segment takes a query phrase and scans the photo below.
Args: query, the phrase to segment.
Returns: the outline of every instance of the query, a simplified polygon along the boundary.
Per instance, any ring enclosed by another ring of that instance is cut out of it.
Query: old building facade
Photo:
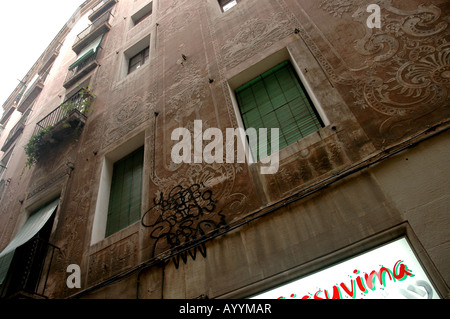
[[[450,278],[449,248],[450,204],[449,135],[450,75],[449,2],[444,0],[407,1],[391,0],[362,1],[272,0],[89,0],[79,7],[3,106],[2,157],[0,193],[0,273],[2,297],[63,298],[247,298],[275,290],[273,297],[300,298],[397,297],[397,285],[417,285],[418,291],[401,291],[400,296],[448,298]],[[226,140],[226,129],[279,128],[279,151],[270,149],[275,170],[264,175],[264,157],[257,154],[268,145],[238,135]],[[301,290],[294,281],[316,274],[329,281]],[[174,149],[181,144],[176,128],[184,128],[190,133],[180,151],[185,161],[174,161]],[[327,275],[323,272],[346,261],[350,263],[341,273]],[[251,149],[243,161],[237,161],[241,146]],[[371,282],[363,274],[386,271]],[[205,156],[214,139],[213,162]],[[356,259],[368,255],[370,261]]]

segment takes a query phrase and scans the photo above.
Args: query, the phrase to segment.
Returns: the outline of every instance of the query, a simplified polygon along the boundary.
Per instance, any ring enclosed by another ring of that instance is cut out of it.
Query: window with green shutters
[[[144,148],[142,147],[115,163],[113,167],[113,173],[112,178],[107,220],[106,237],[132,224],[140,219],[141,215],[141,202],[142,184],[143,164]]]
[[[267,148],[268,156],[273,152],[270,150],[271,140],[270,128],[279,128],[279,150],[316,131],[324,126],[321,119],[309,98],[297,74],[289,61],[285,61],[238,88],[235,92],[245,128],[254,128],[258,131],[259,128],[267,128],[267,144],[250,145],[251,150],[254,158],[258,158],[259,150]]]

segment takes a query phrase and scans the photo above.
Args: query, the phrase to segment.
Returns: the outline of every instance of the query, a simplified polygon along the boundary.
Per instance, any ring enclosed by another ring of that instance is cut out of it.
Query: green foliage
[[[92,91],[90,87],[86,87],[86,88],[81,89],[78,94],[79,94],[80,98],[79,100],[70,100],[61,105],[61,106],[66,114],[71,114],[69,113],[73,110],[77,110],[83,114],[87,114],[91,105],[92,101],[96,96],[92,93]]]
[[[82,103],[81,110],[80,108],[81,113],[86,114],[89,110],[90,105],[91,107],[92,100],[96,98],[96,96],[97,95],[93,94],[92,89],[89,85],[88,87],[83,88],[79,93],[83,100],[82,99]]]
[[[37,134],[32,136],[29,141],[25,147],[25,151],[27,156],[27,159],[26,166],[30,168],[33,164],[37,162],[41,154],[42,147],[41,142],[50,131],[52,127],[53,126],[49,126],[41,130]]]
[[[70,100],[61,105],[62,110],[66,117],[66,122],[62,124],[65,127],[69,127],[70,125],[67,121],[70,115],[73,110],[77,110],[83,114],[87,114],[92,103],[92,101],[96,96],[92,92],[91,87],[87,87],[82,89],[79,93],[80,99]],[[43,144],[45,137],[50,135],[53,125],[52,125],[40,130],[37,134],[32,136],[29,141],[25,147],[25,150],[27,157],[26,167],[32,168],[30,167],[37,162],[42,154]],[[75,133],[79,132],[79,127],[75,128]],[[77,134],[73,135],[77,137]]]

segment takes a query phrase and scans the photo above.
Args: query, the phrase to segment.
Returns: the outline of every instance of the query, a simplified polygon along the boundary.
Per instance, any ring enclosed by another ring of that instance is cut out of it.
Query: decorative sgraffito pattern
[[[309,181],[345,165],[349,160],[343,151],[343,147],[331,138],[324,141],[323,147],[315,145],[312,147],[304,149],[295,159],[285,163],[280,169],[278,173],[272,176],[268,176],[268,187],[272,195],[280,197],[288,195],[293,193],[299,189],[304,187]]]
[[[195,21],[197,15],[196,11],[191,8],[190,9],[184,10],[180,12],[168,21],[167,22],[167,28],[165,31],[167,39],[169,39],[175,36],[178,32],[182,32],[188,30],[190,24]]]
[[[67,146],[59,145],[55,146],[48,151],[48,156],[40,160],[40,161],[33,172],[33,178],[30,184],[27,199],[37,196],[38,194],[56,184],[61,184],[65,181],[65,177],[71,174],[75,160],[74,151],[75,143],[69,138]]]
[[[185,9],[188,5],[193,6],[191,5],[198,6],[198,2],[197,4],[196,1],[192,0],[174,0],[172,1],[165,1],[157,2],[159,15],[162,17],[174,14],[175,11],[181,11]]]
[[[405,120],[411,121],[435,110],[436,106],[443,105],[448,98],[448,90],[450,75],[448,71],[450,66],[450,44],[444,40],[445,30],[449,25],[442,20],[441,11],[437,6],[420,6],[413,12],[404,12],[389,6],[385,8],[386,11],[381,29],[374,29],[368,30],[365,37],[357,42],[355,48],[360,55],[368,55],[372,57],[374,62],[364,73],[364,80],[358,79],[352,92],[358,105],[362,108],[368,107],[388,117],[381,125],[379,129],[382,135],[387,135],[400,122]],[[358,17],[359,13],[355,13],[353,17]]]
[[[89,271],[88,284],[94,284],[104,278],[107,278],[115,274],[136,264],[137,260],[137,250],[138,234],[135,234],[123,239],[108,247],[94,254],[89,257]]]
[[[59,209],[58,223],[59,227],[55,237],[54,242],[60,249],[56,255],[52,267],[54,267],[54,276],[49,277],[50,286],[55,285],[66,289],[65,280],[66,269],[67,265],[74,263],[80,263],[83,257],[84,247],[83,243],[88,239],[85,233],[88,223],[88,217],[86,213],[90,208],[90,201],[93,191],[91,187],[92,180],[88,178],[83,178],[83,176],[89,176],[91,171],[89,167],[77,167],[77,172],[83,174],[74,174],[63,196]]]
[[[105,129],[105,138],[103,143],[103,147],[106,147],[118,139],[126,135],[144,122],[149,118],[151,113],[145,110],[152,109],[152,104],[153,96],[151,92],[147,92],[145,96],[138,96],[136,95],[122,100],[117,107],[110,111]]]
[[[191,62],[179,68],[180,70],[174,77],[174,84],[168,90],[170,98],[167,103],[168,107],[166,115],[181,125],[183,124],[183,119],[188,118],[194,113],[200,111],[204,103],[208,89],[205,83],[207,83],[202,75],[204,72],[195,61],[189,61]],[[189,86],[185,85],[189,82]]]
[[[269,47],[275,42],[292,33],[292,27],[290,27],[290,23],[283,13],[275,13],[266,19],[260,19],[256,18],[247,20],[244,24],[239,27],[240,31],[232,38],[226,41],[222,48],[224,61],[229,68],[233,67],[242,61],[247,59],[255,54],[255,47],[262,49]]]
[[[336,17],[342,17],[343,14],[346,13],[350,12],[353,5],[354,5],[354,1],[352,0],[347,0],[327,1],[325,0],[321,2],[319,7]]]
[[[360,67],[351,68],[339,54],[339,48],[325,40],[332,50],[326,51],[318,48],[317,39],[313,40],[310,31],[306,32],[306,25],[296,14],[290,13],[291,20],[300,26],[298,33],[319,62],[331,81],[338,85],[350,88],[353,107],[361,114],[370,110],[376,112],[372,124],[378,127],[378,138],[385,141],[398,139],[407,134],[408,128],[416,120],[435,111],[442,105],[448,104],[450,46],[446,38],[449,26],[448,20],[440,7],[433,5],[418,5],[415,9],[405,10],[395,7],[391,0],[371,1],[381,7],[381,28],[366,28],[367,14],[366,9],[369,2],[350,0],[331,1],[320,1],[315,5],[338,23],[350,22],[362,25],[365,35],[354,42],[353,51],[359,57]],[[284,0],[279,0],[280,5],[290,11]]]

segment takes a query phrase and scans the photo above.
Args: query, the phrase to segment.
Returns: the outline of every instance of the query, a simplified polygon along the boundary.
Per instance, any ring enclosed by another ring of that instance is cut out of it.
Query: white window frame
[[[105,154],[103,160],[98,193],[93,224],[93,228],[91,236],[91,245],[97,244],[106,238],[105,236],[106,232],[108,213],[109,200],[110,194],[114,163],[135,151],[145,145],[145,132],[140,133],[113,150]]]

